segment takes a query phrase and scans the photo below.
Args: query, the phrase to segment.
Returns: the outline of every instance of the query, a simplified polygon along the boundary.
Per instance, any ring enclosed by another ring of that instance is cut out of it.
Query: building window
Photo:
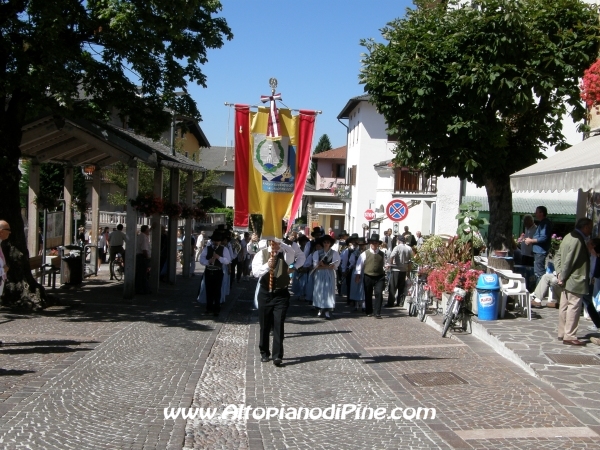
[[[357,167],[358,166],[354,165],[350,168],[348,168],[347,184],[348,184],[352,186],[356,186],[356,175]]]
[[[394,192],[412,192],[433,193],[437,192],[437,177],[434,176],[428,177],[422,172],[410,169],[406,167],[397,167],[394,171],[395,175],[394,186]]]
[[[345,177],[346,167],[345,169],[345,164],[334,164],[332,168],[332,177],[337,178],[343,178]]]

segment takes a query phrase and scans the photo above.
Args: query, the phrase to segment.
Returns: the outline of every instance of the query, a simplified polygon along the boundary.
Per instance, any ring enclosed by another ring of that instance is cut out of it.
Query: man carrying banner
[[[270,246],[256,253],[252,265],[252,274],[260,280],[257,294],[260,329],[260,337],[259,348],[261,355],[261,362],[268,362],[271,355],[275,366],[281,366],[284,353],[283,346],[285,317],[289,306],[289,283],[288,266],[294,262],[295,254],[293,249],[278,239],[270,241]],[[270,351],[270,332],[273,328],[273,342],[272,353]]]

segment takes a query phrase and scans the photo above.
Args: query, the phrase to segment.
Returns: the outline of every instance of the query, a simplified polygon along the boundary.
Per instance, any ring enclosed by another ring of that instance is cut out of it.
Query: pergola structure
[[[37,254],[38,207],[32,200],[38,196],[40,185],[40,163],[57,163],[65,165],[65,177],[64,190],[65,210],[64,241],[71,242],[75,231],[72,227],[73,171],[76,166],[93,165],[92,184],[92,217],[91,242],[96,244],[99,225],[99,198],[102,168],[117,162],[127,164],[127,198],[132,199],[138,196],[138,166],[140,162],[154,168],[154,197],[163,198],[163,168],[170,170],[170,202],[179,202],[180,170],[188,172],[186,191],[186,203],[191,205],[193,200],[193,172],[205,172],[203,167],[180,154],[173,154],[169,147],[133,132],[110,124],[46,115],[30,122],[23,127],[23,134],[20,147],[23,157],[32,160],[29,183],[28,230],[28,250],[31,255]],[[124,298],[133,298],[135,291],[135,277],[137,222],[137,212],[128,202],[126,221],[127,248],[125,266]],[[151,287],[156,292],[159,286],[160,266],[160,217],[157,213],[153,219],[152,238]],[[170,218],[169,223],[170,254],[169,259],[169,282],[175,283],[176,276],[177,218]],[[192,219],[185,219],[185,230],[183,276],[190,276]]]

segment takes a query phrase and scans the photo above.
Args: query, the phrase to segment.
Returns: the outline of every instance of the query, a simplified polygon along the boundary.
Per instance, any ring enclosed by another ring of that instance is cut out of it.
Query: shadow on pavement
[[[88,348],[72,348],[61,346],[57,347],[45,346],[43,347],[20,348],[4,349],[0,349],[0,354],[12,355],[21,354],[40,354],[63,353],[71,353],[81,351],[90,351],[94,349]]]
[[[27,374],[34,373],[37,371],[27,370],[6,369],[4,369],[0,368],[0,376],[21,376]]]

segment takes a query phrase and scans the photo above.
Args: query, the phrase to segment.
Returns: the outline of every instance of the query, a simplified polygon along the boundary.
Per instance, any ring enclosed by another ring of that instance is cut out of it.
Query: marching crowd
[[[309,237],[301,233],[293,232],[283,239],[261,240],[255,233],[250,237],[248,233],[241,237],[222,226],[213,232],[200,253],[199,260],[205,267],[204,276],[200,286],[197,300],[206,306],[206,312],[218,317],[221,305],[229,293],[234,277],[238,281],[247,280],[251,274],[258,279],[254,301],[259,314],[261,360],[266,363],[272,355],[274,365],[280,365],[283,357],[284,324],[291,294],[311,304],[320,318],[331,319],[335,304],[336,294],[345,295],[349,304],[353,304],[355,311],[361,310],[368,316],[381,319],[384,288],[388,291],[388,307],[401,306],[406,279],[413,253],[423,242],[419,232],[415,238],[405,226],[405,234],[393,236],[391,229],[385,232],[382,240],[376,232],[366,239],[343,231],[336,237],[316,226]],[[273,346],[270,352],[269,337],[273,332]]]

